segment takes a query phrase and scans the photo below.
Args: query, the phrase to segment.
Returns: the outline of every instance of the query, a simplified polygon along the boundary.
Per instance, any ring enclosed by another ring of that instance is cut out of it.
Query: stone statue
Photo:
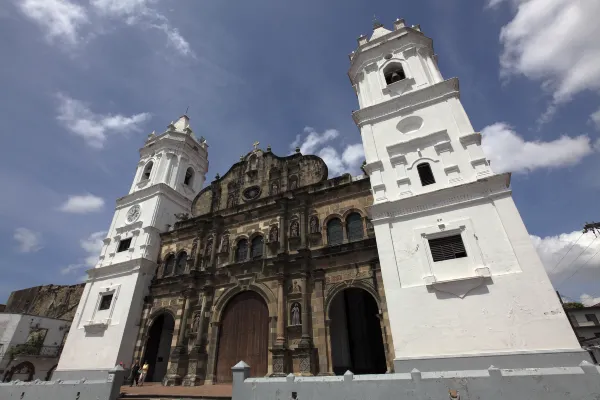
[[[293,237],[299,237],[299,225],[298,221],[292,221],[291,223],[290,232],[290,236]]]
[[[272,226],[269,233],[269,242],[273,243],[278,241],[278,227],[276,226]]]
[[[224,235],[222,239],[221,246],[221,251],[223,252],[227,252],[229,248],[229,235]]]
[[[297,301],[292,304],[290,315],[291,315],[291,325],[294,326],[301,325],[301,312],[300,305]]]
[[[318,233],[319,231],[318,227],[319,223],[318,224],[318,219],[316,216],[312,216],[310,219],[310,233]]]
[[[297,188],[298,186],[298,182],[297,178],[293,177],[290,181],[290,190],[293,190]]]
[[[292,293],[299,293],[301,292],[300,287],[297,281],[293,281]]]
[[[194,316],[192,331],[195,332],[197,332],[199,328],[200,318],[201,317],[200,313],[195,313]]]
[[[271,195],[273,195],[278,194],[279,190],[279,186],[277,182],[273,182],[271,186]]]
[[[213,242],[214,239],[213,236],[211,236],[207,239],[206,250],[206,255],[210,255],[212,250]]]

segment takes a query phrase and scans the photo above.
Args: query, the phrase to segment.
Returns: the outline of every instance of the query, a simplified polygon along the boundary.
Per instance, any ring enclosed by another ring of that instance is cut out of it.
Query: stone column
[[[189,298],[192,294],[189,290],[183,293],[183,310],[177,334],[177,344],[172,350],[169,361],[167,374],[163,381],[164,386],[180,385],[185,371],[187,358],[186,349],[184,345],[185,337],[185,330],[187,322],[190,302]]]
[[[285,376],[289,370],[288,366],[289,362],[288,352],[286,344],[286,334],[285,330],[286,324],[286,315],[285,292],[284,288],[285,282],[285,278],[282,273],[278,275],[278,286],[277,309],[277,331],[275,344],[271,350],[273,363],[273,371],[272,376]]]
[[[300,213],[300,228],[301,248],[303,249],[307,247],[306,245],[307,239],[306,241],[307,233],[307,206],[304,202]]]
[[[284,199],[280,203],[279,227],[279,241],[280,245],[278,253],[287,252],[287,245],[285,240],[286,238],[286,228],[287,230],[286,224],[287,204]]]
[[[278,300],[277,330],[277,334],[276,345],[285,345],[285,312],[284,285],[284,278],[282,274],[278,278],[278,295],[277,302]]]
[[[302,288],[302,308],[301,313],[302,319],[301,323],[302,327],[302,335],[294,357],[298,359],[297,363],[299,367],[299,374],[306,376],[312,375],[313,365],[313,354],[314,354],[312,341],[310,333],[310,323],[308,281],[307,265],[308,261],[305,255],[305,272],[304,272],[301,280]]]
[[[206,373],[206,362],[207,358],[206,349],[203,341],[205,321],[205,316],[207,309],[207,302],[208,292],[205,290],[201,295],[201,306],[199,314],[199,320],[196,335],[194,341],[194,345],[189,356],[189,361],[187,374],[183,380],[183,386],[195,386],[203,384]]]
[[[319,332],[314,339],[314,345],[318,350],[318,359],[317,361],[319,366],[318,370],[320,375],[331,375],[329,367],[329,363],[328,356],[329,346],[327,334],[328,328],[326,320],[325,299],[325,278],[323,270],[318,270],[314,272],[314,296],[313,311],[314,331]]]
[[[216,252],[218,245],[218,234],[215,232],[213,236],[213,241],[210,256],[210,260],[209,264],[211,268],[216,266],[215,265]]]

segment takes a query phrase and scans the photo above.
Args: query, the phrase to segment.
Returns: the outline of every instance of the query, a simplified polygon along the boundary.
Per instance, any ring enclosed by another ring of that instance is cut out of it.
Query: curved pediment
[[[192,216],[199,216],[226,209],[285,192],[327,180],[328,176],[328,167],[320,157],[298,153],[284,157],[275,156],[270,150],[255,149],[243,157],[229,169],[223,177],[219,177],[197,195],[192,204]]]

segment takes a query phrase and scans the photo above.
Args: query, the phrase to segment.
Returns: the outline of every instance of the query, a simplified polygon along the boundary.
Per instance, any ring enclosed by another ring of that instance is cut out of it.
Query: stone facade
[[[268,308],[268,344],[267,376],[283,376],[291,372],[300,375],[333,375],[330,329],[330,305],[335,296],[348,288],[363,288],[376,301],[387,370],[392,369],[393,353],[386,305],[373,230],[365,210],[372,202],[368,177],[352,178],[349,174],[327,180],[327,166],[320,158],[297,153],[287,157],[278,157],[267,151],[256,149],[241,159],[222,178],[218,177],[200,193],[193,202],[191,218],[180,221],[171,232],[162,234],[159,266],[144,305],[134,358],[144,359],[150,351],[146,348],[153,321],[165,313],[175,318],[169,363],[163,383],[168,384],[198,385],[218,382],[217,369],[221,325],[228,303],[238,294],[248,291],[258,293]],[[238,360],[232,360],[231,368]]]
[[[67,320],[72,321],[83,292],[84,284],[77,284],[75,285],[49,285],[32,287],[12,292],[8,300],[4,310],[0,310],[7,313],[24,314]]]

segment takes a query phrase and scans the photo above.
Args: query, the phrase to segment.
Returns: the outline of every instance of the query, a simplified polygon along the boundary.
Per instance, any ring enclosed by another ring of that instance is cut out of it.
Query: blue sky
[[[357,172],[361,162],[360,135],[350,116],[358,106],[347,76],[348,54],[355,49],[358,35],[371,33],[373,14],[390,29],[397,16],[420,26],[425,34],[433,38],[443,76],[460,78],[461,98],[476,130],[483,132],[485,148],[495,170],[513,170],[514,199],[555,285],[568,298],[600,302],[600,255],[592,258],[600,248],[592,233],[581,237],[580,231],[585,221],[598,220],[600,101],[600,29],[594,18],[600,11],[600,3],[563,0],[493,0],[485,2],[451,0],[391,1],[342,0],[289,2],[262,0],[247,2],[195,0],[7,0],[0,3],[0,51],[3,57],[0,73],[0,112],[4,152],[0,160],[0,183],[4,193],[0,202],[0,303],[14,290],[40,284],[78,282],[95,260],[104,231],[110,224],[115,199],[128,192],[138,158],[138,149],[151,131],[161,132],[188,108],[193,130],[208,139],[210,168],[207,179],[223,173],[258,141],[280,155],[288,153],[294,144],[302,145],[303,151],[323,155],[333,172]]]

